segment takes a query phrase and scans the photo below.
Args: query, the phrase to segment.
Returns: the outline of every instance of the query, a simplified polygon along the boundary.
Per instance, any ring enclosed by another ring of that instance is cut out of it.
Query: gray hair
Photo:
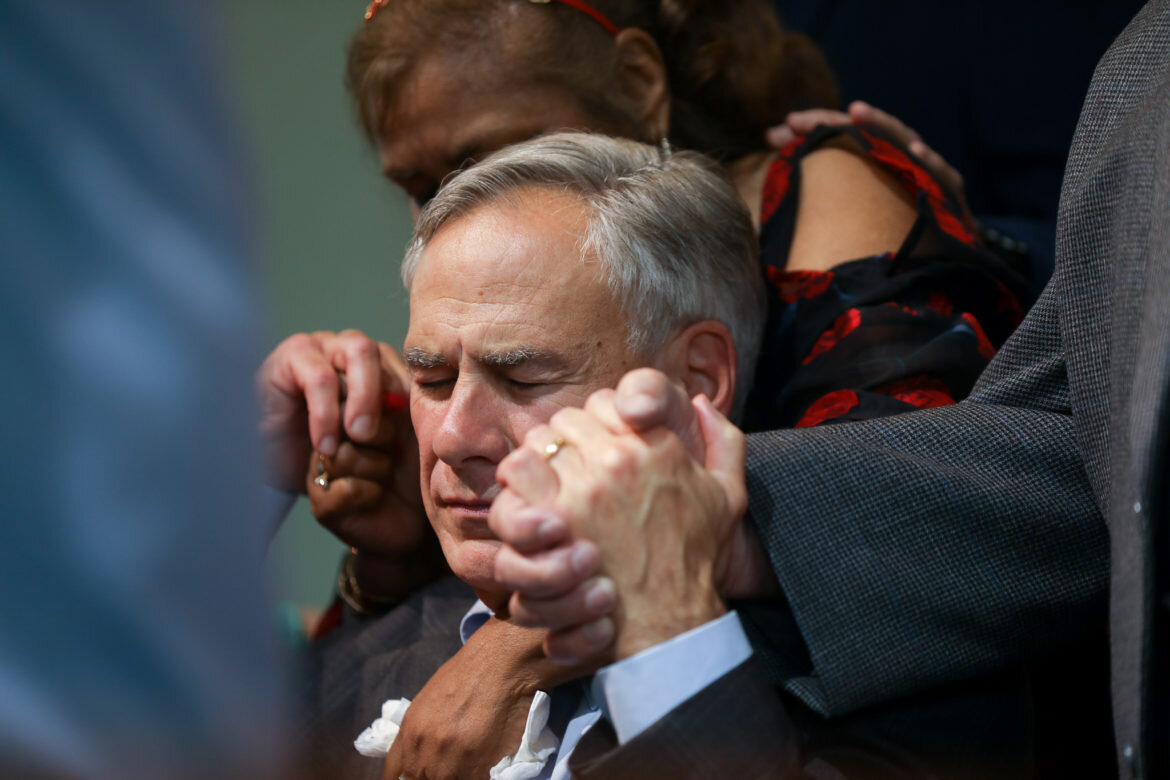
[[[420,215],[401,269],[404,284],[409,291],[425,247],[443,225],[478,208],[529,188],[551,188],[578,196],[589,210],[588,226],[581,242],[582,257],[598,258],[604,278],[629,323],[628,345],[640,357],[651,357],[687,327],[702,320],[717,320],[730,329],[738,354],[736,412],[740,409],[751,384],[766,316],[766,303],[757,242],[748,211],[722,169],[702,155],[690,152],[662,153],[658,148],[628,140],[584,133],[557,133],[505,148],[448,180]]]

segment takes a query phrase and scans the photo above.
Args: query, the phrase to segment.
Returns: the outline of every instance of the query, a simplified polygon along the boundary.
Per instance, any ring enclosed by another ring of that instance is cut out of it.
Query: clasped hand
[[[496,476],[504,489],[492,505],[490,527],[506,544],[497,557],[495,573],[501,584],[515,591],[509,603],[511,619],[518,624],[549,629],[545,650],[552,658],[574,663],[613,643],[613,653],[619,660],[724,614],[719,588],[728,581],[747,501],[744,483],[745,440],[742,433],[716,410],[704,395],[692,399],[657,370],[641,369],[628,374],[616,389],[593,393],[584,409],[564,409],[528,434],[524,444],[501,463]]]

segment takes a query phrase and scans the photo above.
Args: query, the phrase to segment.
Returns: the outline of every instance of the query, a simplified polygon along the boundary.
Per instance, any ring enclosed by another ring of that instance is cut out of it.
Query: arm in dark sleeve
[[[1014,337],[1004,346],[967,401],[956,405],[859,423],[749,436],[748,479],[752,515],[808,648],[813,671],[784,681],[784,688],[819,713],[835,715],[915,691],[1008,668],[1075,641],[1103,617],[1107,577],[1107,535],[1082,464],[1071,413],[1055,303],[1060,294],[1051,287]]]

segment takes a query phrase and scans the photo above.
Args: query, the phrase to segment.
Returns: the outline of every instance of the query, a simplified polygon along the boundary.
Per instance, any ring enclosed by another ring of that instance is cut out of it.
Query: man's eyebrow
[[[406,364],[413,368],[425,369],[434,368],[447,365],[447,361],[445,357],[438,353],[430,352],[420,347],[410,347],[405,350],[404,356]]]
[[[497,368],[508,368],[523,365],[532,365],[537,367],[557,369],[565,367],[567,363],[561,355],[543,350],[527,347],[519,347],[514,349],[487,352],[480,355],[479,360],[483,364]]]

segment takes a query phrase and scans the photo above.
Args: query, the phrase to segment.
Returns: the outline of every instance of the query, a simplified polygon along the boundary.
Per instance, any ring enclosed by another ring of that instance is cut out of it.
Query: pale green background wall
[[[267,295],[269,332],[263,345],[273,347],[285,335],[302,330],[358,328],[397,347],[401,345],[406,323],[406,303],[396,269],[409,234],[409,217],[405,199],[380,177],[376,159],[353,120],[343,82],[346,43],[361,19],[365,5],[351,0],[232,0],[222,5],[228,85],[237,97],[260,207],[264,289]],[[277,597],[302,603],[322,604],[329,598],[342,546],[315,523],[303,500],[274,541],[269,556]]]

